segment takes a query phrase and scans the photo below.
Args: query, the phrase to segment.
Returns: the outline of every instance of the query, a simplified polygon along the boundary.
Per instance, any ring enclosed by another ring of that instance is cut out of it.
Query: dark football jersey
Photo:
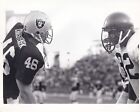
[[[3,81],[3,92],[4,98],[10,98],[8,97],[17,98],[19,94],[19,90],[16,83],[16,79],[20,80],[22,83],[26,85],[31,84],[32,81],[34,77],[37,72],[44,64],[44,60],[42,55],[38,48],[32,43],[29,39],[31,35],[29,35],[24,32],[23,31],[23,27],[21,23],[17,23],[11,30],[6,37],[3,43],[4,45],[3,53],[4,57],[4,61],[3,68],[4,66]]]
[[[73,91],[79,91],[80,87],[80,83],[79,82],[75,82],[71,89]]]

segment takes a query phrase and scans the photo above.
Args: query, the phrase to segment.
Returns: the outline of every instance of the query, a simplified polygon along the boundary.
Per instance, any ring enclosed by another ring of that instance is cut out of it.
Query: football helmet
[[[34,38],[39,41],[39,42],[44,43],[50,44],[52,42],[53,36],[53,31],[50,21],[48,17],[45,13],[38,11],[34,11],[30,12],[25,18],[24,23],[24,31],[29,34],[33,36],[33,38]]]
[[[128,41],[134,32],[134,26],[129,17],[129,16],[123,13],[119,12],[115,12],[115,13],[110,14],[105,20],[102,30],[101,37],[102,44],[104,48],[108,53],[113,53],[111,52],[115,49],[116,45],[123,46],[125,46],[127,41]]]

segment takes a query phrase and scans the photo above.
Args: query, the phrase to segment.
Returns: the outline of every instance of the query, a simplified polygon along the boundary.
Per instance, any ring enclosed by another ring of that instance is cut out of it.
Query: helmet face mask
[[[49,19],[45,13],[38,11],[32,11],[30,14],[29,13],[25,19],[24,24],[24,31],[29,34],[32,35],[33,38],[37,40],[37,41],[41,43],[45,43],[50,44],[52,42],[53,36],[53,30],[50,22]]]
[[[53,29],[50,28],[50,29],[44,32],[39,32],[37,31],[35,35],[33,35],[35,39],[37,39],[39,42],[44,43],[50,44],[52,42],[53,38]]]
[[[110,15],[106,18],[104,25],[102,29],[101,38],[102,44],[104,48],[108,53],[113,53],[111,52],[115,49],[116,45],[120,45],[124,40],[125,42],[126,38],[130,37],[130,35],[131,33],[129,32],[133,30],[133,25],[130,21],[129,17],[126,15],[122,13],[114,13]]]
[[[101,38],[102,44],[105,49],[108,53],[110,53],[114,50],[116,45],[118,44],[120,33],[122,31],[120,31],[116,29],[102,29],[102,33]]]
[[[47,38],[45,39],[45,43],[50,44],[52,42],[53,36],[53,29],[49,29],[47,32]]]

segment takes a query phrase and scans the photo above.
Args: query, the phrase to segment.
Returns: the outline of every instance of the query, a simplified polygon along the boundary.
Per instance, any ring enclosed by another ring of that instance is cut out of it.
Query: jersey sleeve
[[[21,51],[19,56],[17,58],[17,63],[16,67],[17,65],[16,79],[20,80],[21,82],[27,85],[31,83],[33,81],[34,77],[38,70],[42,67],[44,63],[37,57],[36,56],[30,49],[30,51],[25,48],[27,47],[23,47],[22,51]]]
[[[132,60],[138,63],[139,61],[139,43],[140,31],[136,31],[136,33],[132,36],[128,42],[127,47],[128,48],[126,48],[129,55],[131,59]]]

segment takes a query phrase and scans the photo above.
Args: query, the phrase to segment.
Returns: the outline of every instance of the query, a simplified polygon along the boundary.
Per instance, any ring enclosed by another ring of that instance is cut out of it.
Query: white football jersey
[[[132,36],[128,42],[127,47],[127,49],[126,47],[129,56],[132,61],[132,62],[134,65],[133,70],[130,70],[130,72],[133,76],[134,77],[136,78],[132,78],[130,75],[129,78],[130,82],[138,98],[139,98],[139,42],[140,34],[140,30],[136,30],[136,33]]]
[[[139,56],[139,50],[138,46],[139,42],[138,37],[138,33],[136,32],[129,40],[126,47],[120,48],[119,46],[117,47],[116,48],[114,53],[113,54],[115,55],[117,63],[118,63],[119,69],[123,79],[126,80],[128,80],[131,84],[137,97],[139,98],[139,62],[138,64]]]

